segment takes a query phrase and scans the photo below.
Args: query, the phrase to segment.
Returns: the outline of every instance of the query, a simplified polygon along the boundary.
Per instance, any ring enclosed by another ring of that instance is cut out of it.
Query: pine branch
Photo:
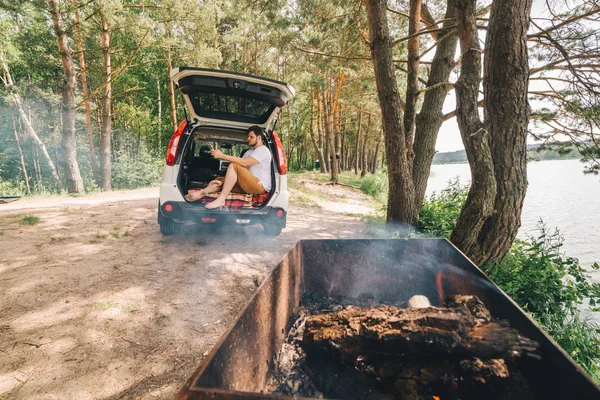
[[[532,20],[532,24],[537,27],[541,31],[534,34],[528,35],[528,39],[540,37],[547,37],[552,32],[563,27],[564,26],[596,14],[600,14],[600,8],[595,8],[586,13],[580,15],[576,15],[572,17],[567,19],[560,23],[546,29],[542,28],[538,25]]]
[[[126,71],[141,48],[144,41],[150,32],[150,30],[148,30],[143,37],[140,42],[138,46],[131,56],[127,61],[116,73],[112,74],[109,80],[99,87],[92,93],[82,100],[75,108],[79,108],[86,103],[92,98],[96,96],[99,92],[109,84],[116,80],[121,74]]]

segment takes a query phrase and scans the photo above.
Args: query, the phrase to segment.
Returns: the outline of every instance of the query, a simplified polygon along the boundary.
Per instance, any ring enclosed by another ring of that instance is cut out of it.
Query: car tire
[[[166,221],[162,223],[160,223],[160,231],[162,235],[167,236],[174,235],[180,232],[181,228],[181,224],[171,221]]]
[[[270,236],[279,236],[283,228],[282,226],[273,224],[265,225],[267,224],[263,225],[264,233],[265,235]]]

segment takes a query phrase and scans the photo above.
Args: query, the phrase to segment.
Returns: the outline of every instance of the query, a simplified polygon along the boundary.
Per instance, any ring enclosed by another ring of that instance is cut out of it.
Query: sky
[[[441,152],[449,152],[464,149],[462,141],[456,120],[456,118],[452,118],[451,120],[445,121],[441,127],[436,144],[436,151]],[[531,16],[534,18],[547,15],[545,0],[534,0],[533,3]],[[449,93],[444,106],[443,112],[446,113],[455,109],[455,93],[452,89]],[[457,50],[457,57],[460,55],[459,50]],[[533,142],[530,139],[528,143]],[[454,75],[453,79],[457,79]]]

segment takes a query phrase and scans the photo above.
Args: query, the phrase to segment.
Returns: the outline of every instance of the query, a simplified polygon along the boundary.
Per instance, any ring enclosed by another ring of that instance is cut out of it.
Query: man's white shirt
[[[271,163],[272,157],[271,153],[265,145],[262,145],[257,148],[248,150],[243,156],[243,158],[252,157],[256,159],[258,163],[253,165],[248,168],[251,173],[258,178],[265,189],[268,193],[270,191],[272,186],[271,181]]]

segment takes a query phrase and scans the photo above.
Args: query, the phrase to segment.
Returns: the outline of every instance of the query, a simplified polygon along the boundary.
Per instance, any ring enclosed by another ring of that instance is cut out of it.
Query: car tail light
[[[204,217],[202,217],[201,220],[202,222],[209,223],[214,223],[216,222],[216,218]]]
[[[287,162],[285,152],[283,145],[275,131],[273,131],[272,136],[274,140],[276,148],[276,155],[279,173],[284,176],[287,172]]]
[[[164,206],[164,210],[168,212],[171,212],[173,210],[173,206],[171,204],[167,204]]]
[[[166,159],[166,164],[169,166],[174,166],[176,158],[179,144],[181,136],[187,124],[187,120],[183,120],[178,127],[171,139],[167,150]]]
[[[277,214],[278,217],[282,217],[284,215],[284,211],[280,209],[281,210],[278,210],[276,214]]]

